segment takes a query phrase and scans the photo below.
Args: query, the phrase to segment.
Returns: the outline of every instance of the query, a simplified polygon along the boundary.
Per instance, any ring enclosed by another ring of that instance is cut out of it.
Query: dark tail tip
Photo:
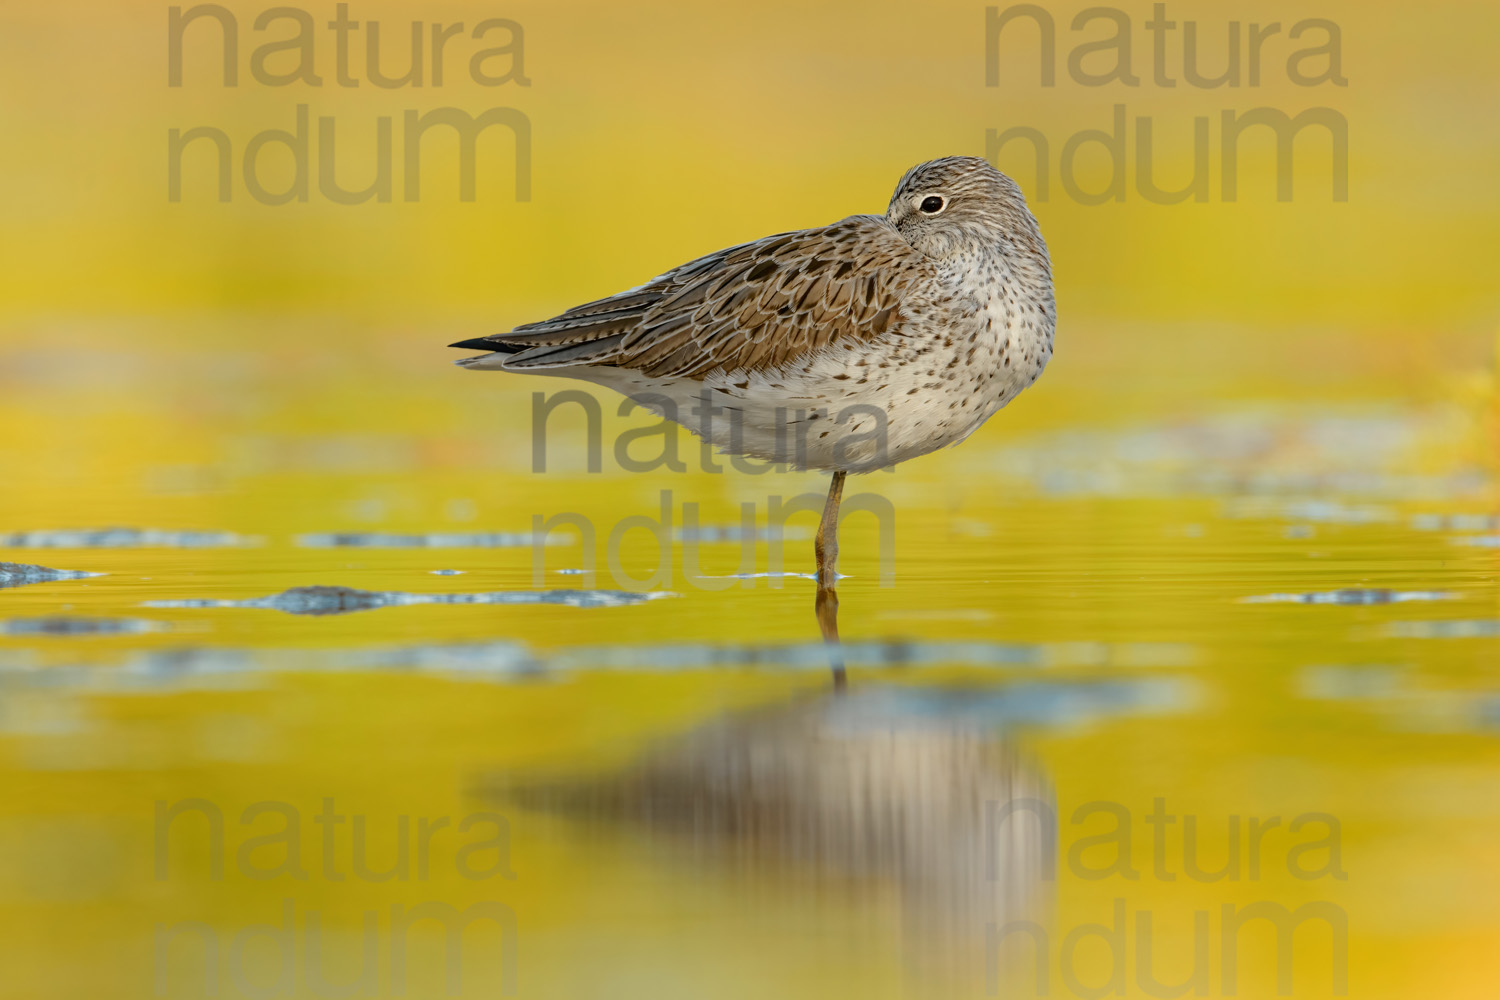
[[[487,338],[474,338],[447,345],[453,348],[458,348],[468,350],[494,351],[503,350],[502,346],[496,342]]]

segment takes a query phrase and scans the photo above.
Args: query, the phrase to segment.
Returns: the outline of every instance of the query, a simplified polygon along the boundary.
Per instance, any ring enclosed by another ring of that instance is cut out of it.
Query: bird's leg
[[[847,683],[837,622],[838,600],[836,590],[831,587],[825,587],[820,584],[817,589],[815,603],[815,612],[825,644],[829,648],[834,692],[844,692]]]
[[[817,567],[817,580],[819,587],[832,587],[836,585],[837,576],[836,569],[838,550],[837,532],[840,506],[845,476],[845,471],[834,471],[822,518],[815,539],[815,552]]]
[[[824,640],[830,651],[835,692],[842,692],[847,685],[837,624],[838,597],[836,592],[838,545],[837,537],[839,513],[845,475],[844,471],[835,471],[833,476],[822,517],[815,538],[815,552],[817,565],[815,611]]]

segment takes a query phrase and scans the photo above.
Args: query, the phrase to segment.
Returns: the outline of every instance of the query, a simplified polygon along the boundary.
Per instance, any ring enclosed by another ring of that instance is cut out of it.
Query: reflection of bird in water
[[[837,621],[838,601],[836,589],[831,586],[826,586],[820,581],[817,587],[815,601],[815,613],[830,659],[834,691],[839,694],[846,690],[847,681],[841,642],[839,637]]]
[[[780,234],[713,253],[670,270],[643,285],[510,331],[451,345],[490,353],[458,361],[464,368],[565,376],[613,388],[731,453],[834,474],[815,545],[820,583],[836,580],[838,512],[846,473],[873,471],[960,442],[1039,377],[1052,352],[1055,308],[1048,251],[1018,186],[981,158],[954,156],[917,165],[900,180],[884,215],[853,216],[825,227]]]
[[[519,804],[561,813],[589,823],[634,825],[768,881],[813,877],[873,890],[897,889],[909,971],[938,991],[954,988],[954,980],[984,978],[986,932],[1032,914],[1052,873],[1055,824],[1050,786],[1039,769],[972,721],[959,723],[944,705],[963,706],[963,698],[895,688],[871,688],[806,703],[720,719],[654,751],[620,775],[508,787]]]

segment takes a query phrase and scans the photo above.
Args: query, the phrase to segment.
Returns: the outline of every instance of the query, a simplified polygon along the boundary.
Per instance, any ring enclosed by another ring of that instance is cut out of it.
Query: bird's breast
[[[968,315],[954,317],[956,325],[967,327],[974,350],[971,364],[986,396],[994,399],[997,408],[1038,378],[1051,356],[1055,321],[1055,308],[1050,276],[997,255],[990,255],[967,263],[959,280],[960,293],[953,298]]]

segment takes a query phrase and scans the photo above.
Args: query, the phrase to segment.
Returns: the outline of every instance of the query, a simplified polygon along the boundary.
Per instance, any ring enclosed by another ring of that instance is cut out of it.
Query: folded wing
[[[507,352],[504,369],[523,370],[589,365],[634,369],[653,377],[701,377],[711,372],[781,367],[843,338],[871,339],[899,328],[904,292],[932,266],[880,216],[855,216],[823,228],[781,234],[716,252],[673,269],[641,287],[573,308],[554,318],[517,327],[514,331],[455,345]]]

